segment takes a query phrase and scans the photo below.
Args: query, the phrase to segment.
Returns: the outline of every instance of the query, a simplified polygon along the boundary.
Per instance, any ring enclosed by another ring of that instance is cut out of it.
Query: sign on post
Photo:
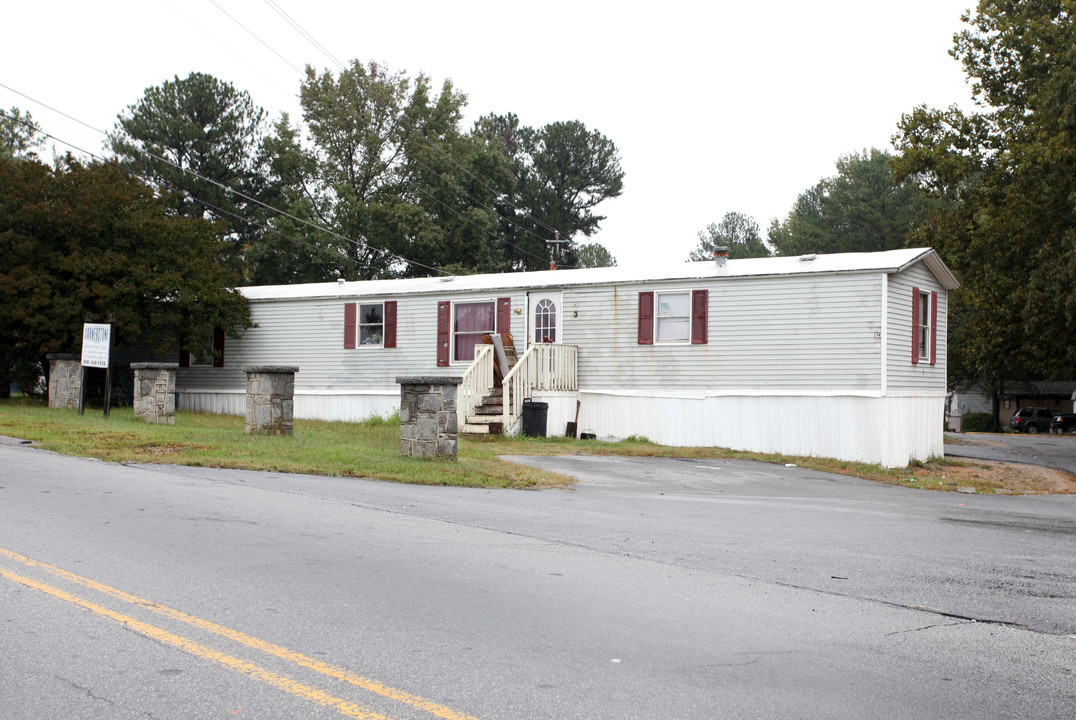
[[[111,392],[111,375],[110,356],[112,345],[112,331],[113,325],[109,323],[84,323],[81,362],[82,367],[102,368],[106,370],[106,376],[104,400],[104,417],[108,418],[110,410]],[[86,374],[83,368],[79,409],[80,416],[84,412],[86,392]]]
[[[82,367],[90,367],[107,369],[109,367],[111,343],[111,325],[106,323],[84,323],[81,363]]]

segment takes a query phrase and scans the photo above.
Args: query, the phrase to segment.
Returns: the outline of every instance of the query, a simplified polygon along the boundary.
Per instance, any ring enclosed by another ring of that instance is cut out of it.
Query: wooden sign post
[[[85,367],[102,368],[106,370],[106,384],[104,398],[104,417],[108,418],[110,409],[111,383],[111,374],[110,359],[113,337],[113,323],[84,323],[81,363],[83,379],[79,404],[79,415],[83,414],[86,394],[86,376]]]

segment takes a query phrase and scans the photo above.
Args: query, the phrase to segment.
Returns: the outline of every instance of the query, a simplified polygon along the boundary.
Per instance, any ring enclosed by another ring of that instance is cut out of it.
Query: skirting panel
[[[707,446],[765,453],[823,457],[895,467],[905,467],[909,462],[943,456],[944,395],[919,397],[848,397],[727,396],[694,398],[631,396],[610,393],[581,391],[580,429],[604,437],[621,438],[638,434],[660,444],[679,446]]]
[[[373,416],[388,417],[399,409],[400,397],[398,391],[391,394],[295,394],[294,399],[294,417],[300,419],[312,419],[351,422],[362,421]],[[226,392],[188,392],[177,393],[177,406],[179,410],[234,415],[246,415],[246,393]]]

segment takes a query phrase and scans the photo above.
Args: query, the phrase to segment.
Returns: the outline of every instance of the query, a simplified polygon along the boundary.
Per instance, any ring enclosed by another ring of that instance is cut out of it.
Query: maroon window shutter
[[[357,320],[356,303],[345,303],[344,308],[344,341],[343,345],[345,349],[352,349],[356,348],[356,336]]]
[[[640,292],[638,299],[638,344],[653,344],[654,316],[654,292]]]
[[[920,292],[918,288],[913,287],[912,308],[912,363],[917,364],[919,360],[919,316]]]
[[[223,328],[218,327],[214,327],[213,332],[213,367],[224,367],[224,357],[225,335]]]
[[[708,340],[708,290],[696,290],[692,292],[692,311],[691,340],[692,344],[707,344]]]
[[[510,333],[511,329],[510,325],[511,319],[510,315],[511,311],[511,299],[507,297],[497,299],[496,322],[496,333],[501,334]]]
[[[188,368],[191,366],[191,355],[188,349],[181,349],[179,353],[179,367]]]
[[[386,301],[384,304],[384,339],[383,346],[386,348],[395,348],[397,339],[397,301]]]
[[[439,301],[437,311],[437,367],[447,367],[450,363],[450,349],[451,337],[450,326],[451,302],[447,301]]]
[[[938,314],[937,301],[937,292],[931,292],[930,300],[931,304],[930,317],[931,317],[930,336],[930,364],[935,365],[937,361],[937,318]]]

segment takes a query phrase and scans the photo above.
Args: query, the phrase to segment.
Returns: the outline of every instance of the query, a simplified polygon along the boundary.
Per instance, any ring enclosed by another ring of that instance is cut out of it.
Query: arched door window
[[[557,308],[552,299],[544,298],[534,305],[534,334],[533,341],[537,343],[552,343],[557,342]]]

